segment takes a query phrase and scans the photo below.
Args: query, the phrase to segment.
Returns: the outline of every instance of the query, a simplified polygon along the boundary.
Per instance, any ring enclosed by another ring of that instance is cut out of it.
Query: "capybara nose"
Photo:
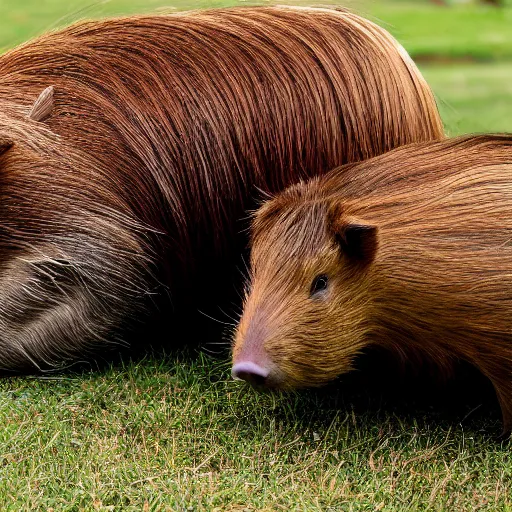
[[[267,378],[269,374],[269,370],[266,369],[253,362],[246,361],[244,362],[236,363],[232,369],[232,377],[236,380],[243,380],[254,386],[264,386],[266,382]]]

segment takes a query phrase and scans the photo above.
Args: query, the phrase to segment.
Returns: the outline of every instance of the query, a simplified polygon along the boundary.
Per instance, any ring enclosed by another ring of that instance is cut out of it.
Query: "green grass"
[[[499,9],[477,5],[462,6],[451,8],[433,7],[430,3],[414,2],[388,2],[380,0],[369,6],[367,12],[376,21],[391,32],[407,49],[414,58],[468,58],[478,60],[512,59],[512,8],[509,3],[507,8]]]
[[[326,390],[285,395],[259,394],[230,380],[228,362],[209,359],[205,355],[177,353],[167,358],[150,358],[101,371],[65,375],[47,380],[20,378],[0,380],[0,510],[138,511],[169,510],[189,511],[320,510],[324,511],[367,510],[512,511],[512,462],[509,442],[496,440],[500,419],[491,393],[457,392],[433,393],[424,398],[413,384],[386,388],[365,380],[368,370]],[[437,8],[424,1],[415,4],[397,1],[348,5],[384,24],[421,63],[421,68],[436,93],[449,134],[479,131],[512,131],[512,8],[501,11],[473,6],[450,9]],[[1,0],[0,47],[7,48],[48,29],[82,18],[153,10],[164,5],[183,9],[191,4],[153,0],[120,1],[96,4],[58,0]],[[226,5],[229,1],[201,2],[196,7]],[[387,384],[386,370],[380,367],[380,375]]]
[[[507,62],[480,64],[423,65],[419,66],[436,94],[438,103],[447,131],[451,135],[480,132],[512,132],[512,62]]]
[[[328,510],[474,510],[479,507],[491,510],[512,510],[512,497],[509,493],[512,470],[508,443],[499,444],[494,438],[498,421],[494,413],[491,421],[452,422],[424,411],[415,415],[380,411],[353,411],[331,387],[330,394],[314,392],[286,395],[261,394],[241,387],[228,378],[226,365],[206,358],[179,355],[167,361],[152,359],[107,371],[48,380],[18,379],[0,382],[0,501],[2,510],[166,510]]]

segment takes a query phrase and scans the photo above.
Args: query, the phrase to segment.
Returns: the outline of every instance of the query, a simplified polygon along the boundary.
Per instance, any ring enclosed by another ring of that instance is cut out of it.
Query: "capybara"
[[[243,254],[247,246],[247,211],[255,208],[262,194],[276,192],[297,181],[344,163],[371,157],[406,143],[442,138],[442,127],[431,91],[404,50],[383,30],[358,16],[333,9],[267,8],[241,8],[86,22],[42,37],[0,56],[0,370],[21,371],[55,368],[125,342],[124,331],[144,321],[153,310],[166,320],[168,337],[180,338],[179,324],[189,339],[202,313],[220,315],[215,306],[227,303],[242,270]]]
[[[512,135],[466,137],[406,146],[367,161],[338,168],[321,177],[291,187],[263,205],[255,215],[252,233],[252,281],[235,339],[233,377],[279,389],[321,385],[352,368],[354,357],[370,346],[392,351],[402,358],[416,359],[423,357],[449,370],[454,360],[465,360],[480,370],[494,385],[502,410],[506,431],[512,429]]]

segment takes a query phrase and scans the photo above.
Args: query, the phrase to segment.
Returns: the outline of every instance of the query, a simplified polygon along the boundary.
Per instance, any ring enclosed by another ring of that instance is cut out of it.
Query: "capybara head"
[[[285,388],[322,385],[351,368],[352,361],[362,347],[365,334],[366,303],[365,285],[378,244],[377,228],[343,212],[337,204],[317,200],[312,192],[314,188],[314,179],[311,185],[299,185],[288,190],[276,199],[267,203],[257,214],[253,225],[252,284],[238,329],[234,349],[233,376],[260,385]]]

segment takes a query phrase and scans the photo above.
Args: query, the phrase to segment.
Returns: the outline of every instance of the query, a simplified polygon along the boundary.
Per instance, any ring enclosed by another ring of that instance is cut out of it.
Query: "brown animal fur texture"
[[[228,300],[241,271],[242,256],[247,246],[247,211],[256,207],[258,198],[340,164],[368,158],[409,142],[433,140],[444,135],[432,93],[403,48],[385,30],[353,14],[332,9],[268,8],[226,9],[84,22],[34,40],[0,56],[0,370],[30,371],[58,367],[97,351],[114,348],[127,339],[121,331],[143,321],[152,310],[165,319],[170,339],[179,337],[177,325],[182,321],[185,335],[190,338],[199,314]]]
[[[355,356],[372,345],[394,352],[404,359],[427,358],[448,370],[454,360],[465,360],[479,369],[494,385],[502,410],[506,432],[512,430],[512,136],[475,136],[407,146],[361,163],[348,165],[290,188],[263,205],[254,218],[252,249],[252,280],[235,341],[233,376],[264,385],[287,388],[320,385],[351,369]]]

